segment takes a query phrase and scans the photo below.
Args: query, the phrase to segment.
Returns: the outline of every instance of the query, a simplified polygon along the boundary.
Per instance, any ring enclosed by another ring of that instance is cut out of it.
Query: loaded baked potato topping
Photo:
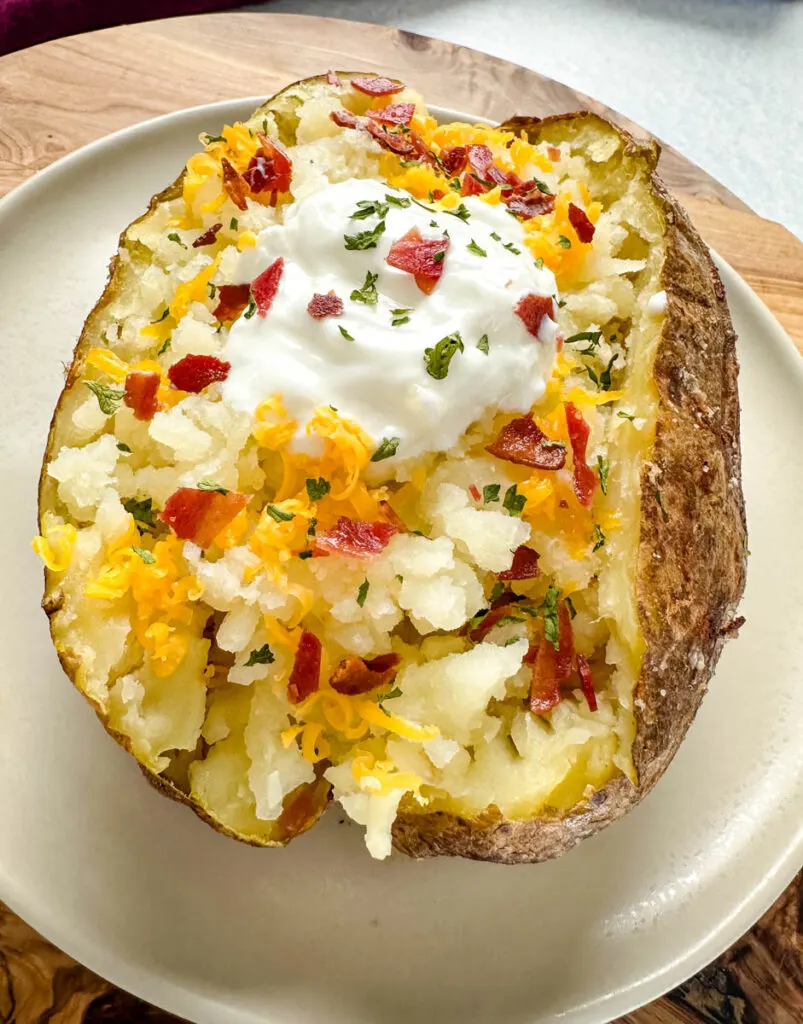
[[[332,74],[285,91],[249,119],[206,137],[180,177],[123,236],[112,283],[87,324],[58,412],[43,480],[41,535],[33,544],[47,566],[53,634],[65,666],[114,734],[160,783],[224,831],[259,845],[281,844],[311,826],[332,796],[362,826],[374,857],[390,853],[393,819],[442,812],[472,818],[493,813],[511,821],[566,814],[618,777],[638,783],[633,756],[636,688],[644,649],[635,585],[642,501],[665,513],[659,480],[645,493],[639,477],[655,437],[658,400],[650,372],[667,305],[661,284],[663,224],[646,197],[650,170],[629,157],[623,139],[582,120],[533,142],[523,127],[436,123],[417,94],[390,79]]]

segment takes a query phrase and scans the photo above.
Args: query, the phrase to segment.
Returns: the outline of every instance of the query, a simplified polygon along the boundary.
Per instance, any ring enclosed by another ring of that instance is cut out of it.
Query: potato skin
[[[667,249],[662,284],[668,295],[667,313],[653,369],[660,400],[655,447],[641,474],[642,509],[637,588],[639,613],[646,649],[636,693],[636,736],[633,752],[639,784],[620,776],[566,813],[546,813],[530,821],[507,820],[494,807],[472,819],[443,812],[399,814],[392,832],[395,848],[413,857],[448,855],[506,863],[536,862],[554,858],[623,815],[646,795],[668,766],[696,712],[717,661],[745,583],[746,531],[741,487],[735,338],[722,286],[707,249],[683,210],[668,194],[654,171],[658,147],[638,145],[628,134],[594,114],[581,112],[543,119],[515,117],[504,126],[526,131],[532,140],[573,121],[592,119],[601,130],[618,132],[629,154],[646,163],[655,200],[665,217]],[[39,517],[56,506],[55,484],[44,472],[60,446],[59,418],[68,391],[81,376],[85,353],[100,340],[102,313],[125,287],[125,265],[119,253],[111,260],[108,285],[84,325],[50,429],[39,487]],[[278,846],[313,825],[327,805],[325,795],[316,801],[315,815],[300,829],[267,838],[239,834],[215,819],[175,783],[140,765],[148,781],[163,794],[187,805],[217,831],[253,845]],[[75,683],[80,665],[77,653],[65,647],[57,616],[63,602],[57,575],[46,570],[43,606],[49,618],[52,638],[66,675]],[[291,85],[266,103],[254,116],[292,102],[292,94],[324,79],[320,76]],[[110,728],[105,709],[90,701],[108,733],[131,753],[128,739]],[[183,174],[150,202],[149,210],[180,192]],[[128,249],[123,232],[119,248]]]
[[[580,112],[543,119],[516,118],[504,125],[525,130],[532,141],[566,122],[583,120],[620,135],[628,153],[646,162],[653,196],[665,219],[666,252],[661,281],[669,303],[652,371],[660,402],[655,445],[641,472],[641,514],[637,574],[637,596],[640,624],[646,647],[635,695],[636,738],[632,749],[639,785],[620,776],[562,815],[554,812],[526,821],[511,821],[492,811],[468,819],[445,812],[400,814],[394,825],[393,846],[412,857],[452,855],[507,864],[544,861],[556,857],[619,818],[643,799],[668,767],[696,713],[727,637],[733,634],[733,617],[745,585],[747,540],[741,477],[736,340],[721,280],[703,240],[654,171],[658,156],[657,146],[641,146],[627,133],[595,114]]]

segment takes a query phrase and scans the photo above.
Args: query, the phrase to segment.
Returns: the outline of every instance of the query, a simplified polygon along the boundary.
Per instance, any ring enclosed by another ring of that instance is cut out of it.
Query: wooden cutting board
[[[231,13],[160,21],[105,30],[50,43],[0,58],[0,196],[66,153],[119,129],[169,111],[239,96],[268,96],[293,80],[334,68],[384,71],[405,80],[424,93],[429,102],[500,120],[514,112],[541,116],[585,107],[613,117],[640,137],[647,133],[597,102],[535,72],[463,47],[387,27],[294,15]],[[749,933],[711,966],[661,1000],[621,1019],[628,1024],[691,1024],[702,1020],[722,1024],[799,1024],[803,1019],[803,874]],[[665,146],[660,167],[664,179],[684,203],[704,238],[740,273],[767,304],[803,353],[803,244],[782,226],[762,219],[723,186],[671,148]],[[135,1022],[168,1022],[177,1020],[110,985],[57,950],[0,903],[0,1024]]]

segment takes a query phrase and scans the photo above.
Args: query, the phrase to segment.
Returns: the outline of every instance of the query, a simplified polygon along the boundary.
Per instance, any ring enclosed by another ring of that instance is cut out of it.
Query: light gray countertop
[[[803,3],[796,0],[551,0],[328,0],[273,0],[250,9],[325,15],[392,25],[466,45],[524,65],[593,96],[654,133],[712,174],[764,217],[779,221],[803,239]]]

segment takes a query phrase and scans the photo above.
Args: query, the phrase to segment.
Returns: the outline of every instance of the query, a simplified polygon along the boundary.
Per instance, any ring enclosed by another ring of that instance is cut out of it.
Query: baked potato
[[[122,235],[106,289],[85,323],[52,423],[40,483],[40,533],[33,545],[46,564],[44,608],[62,666],[112,736],[135,756],[149,780],[227,835],[260,846],[283,845],[315,823],[331,798],[364,827],[370,854],[457,855],[506,863],[544,860],[562,853],[638,804],[666,769],[697,710],[745,586],[746,533],[741,485],[735,340],[723,289],[704,243],[655,174],[658,152],[591,112],[511,120],[499,126],[436,123],[416,93],[390,78],[331,72],[290,86],[241,122],[206,137],[181,174]]]

